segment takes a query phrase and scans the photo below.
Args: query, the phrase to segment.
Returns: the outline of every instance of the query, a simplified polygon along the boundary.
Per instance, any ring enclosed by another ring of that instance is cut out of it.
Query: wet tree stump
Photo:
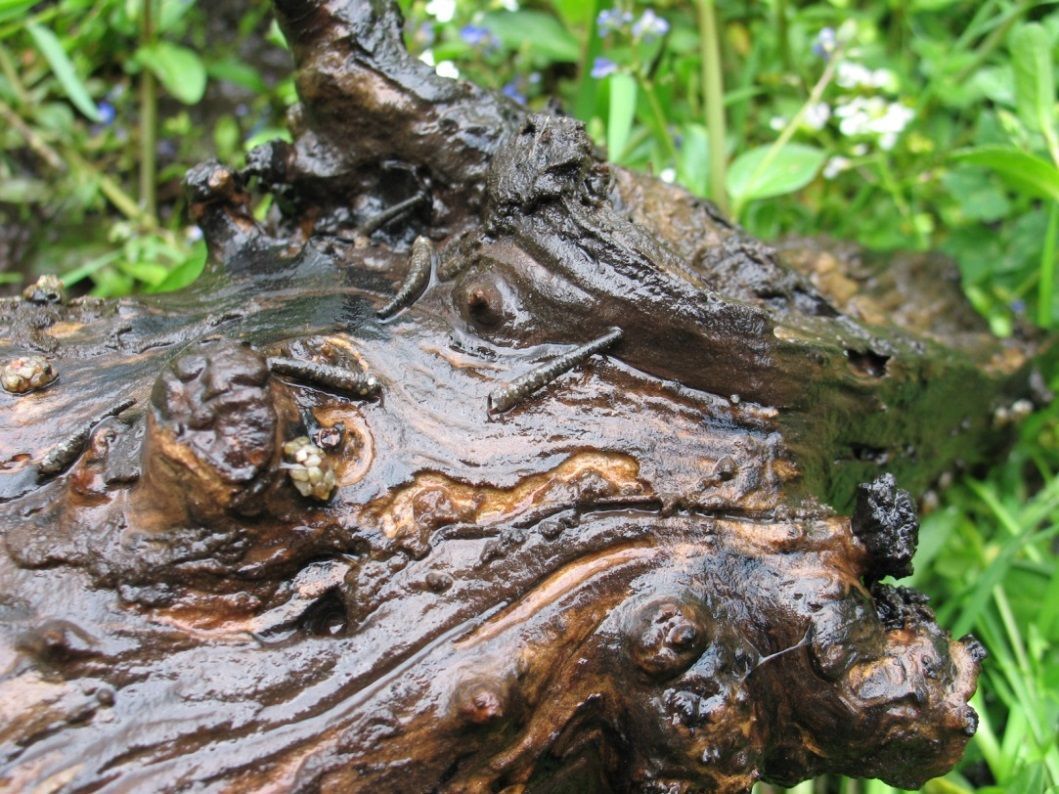
[[[206,163],[187,176],[189,194],[212,255],[204,278],[180,294],[113,301],[69,300],[47,282],[0,306],[0,786],[10,791],[745,792],[758,778],[788,785],[824,771],[875,777],[909,788],[952,767],[977,725],[970,698],[982,651],[971,638],[951,642],[918,593],[880,581],[909,573],[918,528],[913,498],[945,471],[985,463],[1006,444],[1010,421],[1032,405],[1032,343],[994,340],[963,300],[950,265],[924,255],[879,260],[850,248],[808,240],[767,247],[682,190],[606,164],[575,120],[536,114],[467,83],[442,79],[403,50],[399,12],[386,0],[275,0],[299,70],[294,143],[261,147],[242,171]],[[268,222],[251,218],[251,195],[275,196]]]

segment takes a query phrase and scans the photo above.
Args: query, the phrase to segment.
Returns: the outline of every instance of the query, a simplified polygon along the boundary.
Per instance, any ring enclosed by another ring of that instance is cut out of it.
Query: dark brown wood
[[[752,239],[682,190],[606,165],[575,120],[535,114],[469,84],[442,79],[403,51],[399,13],[383,0],[275,0],[299,67],[295,142],[258,149],[243,172],[207,163],[187,176],[192,207],[211,248],[209,271],[188,291],[108,302],[37,291],[0,304],[0,361],[36,357],[58,377],[31,391],[0,394],[0,787],[14,791],[746,791],[758,778],[788,784],[829,770],[913,787],[953,766],[977,722],[969,705],[981,654],[973,639],[950,640],[918,594],[879,580],[908,572],[916,537],[915,494],[948,470],[985,463],[1007,443],[1007,421],[1029,404],[1033,344],[993,339],[965,303],[946,263],[914,255],[881,261],[843,246],[798,240],[773,248]],[[275,194],[274,215],[260,224],[248,212],[252,192]]]

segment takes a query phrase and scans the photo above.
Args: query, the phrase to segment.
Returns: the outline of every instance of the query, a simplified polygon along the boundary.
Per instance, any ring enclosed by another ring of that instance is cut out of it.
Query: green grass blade
[[[80,112],[93,122],[99,123],[101,119],[99,112],[87,89],[66,53],[61,43],[52,31],[36,23],[30,23],[27,28],[36,45],[44,57],[68,98]]]
[[[29,10],[39,0],[0,0],[0,23],[12,19],[13,19]]]
[[[1052,310],[1054,291],[1054,281],[1057,247],[1057,237],[1059,237],[1059,203],[1052,203],[1049,209],[1049,220],[1044,242],[1040,267],[1040,276],[1038,302],[1038,324],[1045,328],[1050,328],[1052,324]]]
[[[607,138],[608,158],[613,162],[620,162],[626,150],[633,124],[636,108],[637,86],[636,80],[628,73],[615,73],[608,78],[609,92],[609,108],[607,130]]]
[[[984,146],[979,148],[961,150],[951,155],[955,160],[986,167],[992,169],[1013,188],[1030,196],[1059,201],[1059,170],[1050,162],[1034,155],[1007,146]]]
[[[1055,85],[1052,61],[1050,36],[1041,24],[1032,23],[1021,26],[1012,33],[1010,45],[1015,76],[1016,106],[1020,117],[1027,126],[1036,131],[1043,132],[1053,124],[1055,104]]]

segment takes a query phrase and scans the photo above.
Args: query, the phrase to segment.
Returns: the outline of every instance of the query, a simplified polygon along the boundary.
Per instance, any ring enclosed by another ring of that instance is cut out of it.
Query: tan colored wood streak
[[[407,534],[415,534],[443,523],[470,522],[480,525],[496,524],[548,503],[567,503],[571,495],[588,486],[601,496],[650,496],[650,490],[639,478],[639,465],[633,458],[611,453],[585,452],[574,455],[549,472],[525,477],[513,488],[497,488],[488,484],[474,485],[454,480],[443,474],[429,472],[418,475],[412,483],[367,505],[361,514],[365,521],[381,528],[387,537],[392,538]]]
[[[455,642],[453,647],[463,650],[493,638],[517,625],[529,625],[533,616],[571,592],[586,585],[591,580],[609,571],[632,562],[647,560],[662,553],[658,547],[648,544],[637,544],[608,550],[577,561],[562,568],[528,593],[520,600],[465,637]]]

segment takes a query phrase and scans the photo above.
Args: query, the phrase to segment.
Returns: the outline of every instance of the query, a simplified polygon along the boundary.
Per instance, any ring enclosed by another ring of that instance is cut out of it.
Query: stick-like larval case
[[[875,257],[814,240],[764,246],[679,189],[605,164],[577,121],[527,109],[468,83],[443,79],[403,50],[401,15],[389,0],[276,0],[277,15],[299,66],[296,137],[255,150],[243,172],[208,162],[187,175],[190,206],[211,250],[205,275],[181,293],[122,300],[19,298],[0,303],[0,366],[9,363],[0,416],[0,789],[15,790],[522,792],[582,791],[745,792],[760,778],[786,785],[826,771],[881,778],[908,789],[954,765],[977,722],[970,705],[982,649],[972,638],[950,639],[918,593],[879,580],[908,573],[918,530],[913,497],[946,472],[996,457],[1030,399],[1034,342],[994,340],[963,299],[947,263],[919,255]],[[283,195],[271,220],[255,221],[250,186]]]

